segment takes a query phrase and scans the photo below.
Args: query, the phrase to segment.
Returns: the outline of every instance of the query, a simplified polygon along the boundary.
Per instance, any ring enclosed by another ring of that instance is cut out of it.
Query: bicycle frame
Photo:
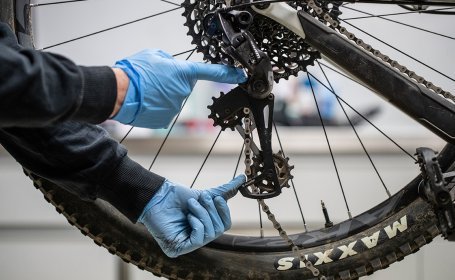
[[[321,53],[345,71],[355,77],[365,85],[397,107],[402,111],[446,141],[455,144],[455,119],[455,104],[447,101],[430,90],[411,81],[396,71],[390,68],[376,58],[356,46],[336,32],[321,23],[306,13],[295,11],[300,22],[301,33],[295,31],[296,25],[287,26],[290,17],[284,18],[279,22],[303,37],[307,43],[318,49]],[[31,5],[30,0],[16,0],[14,9],[20,17],[10,21],[16,25],[20,43],[27,47],[34,47],[32,26]],[[361,0],[356,2],[391,4],[421,5],[423,2],[411,1],[379,0]],[[434,0],[423,3],[427,5],[455,5],[455,0]],[[254,9],[259,13],[267,16],[267,10]],[[283,3],[274,3],[269,6],[287,5]]]
[[[413,82],[402,74],[386,65],[377,58],[357,46],[307,13],[294,10],[284,3],[275,3],[264,9],[254,9],[259,13],[263,14],[284,25],[302,38],[309,44],[320,51],[324,56],[357,79],[366,86],[421,124],[449,143],[455,143],[455,104],[430,90]],[[296,25],[297,18],[301,26]]]
[[[435,0],[427,1],[399,0],[356,0],[352,1],[345,1],[343,2],[352,3],[360,3],[381,4],[392,4],[403,5],[422,6],[429,6],[427,5],[436,6],[454,6],[455,2],[454,0]]]

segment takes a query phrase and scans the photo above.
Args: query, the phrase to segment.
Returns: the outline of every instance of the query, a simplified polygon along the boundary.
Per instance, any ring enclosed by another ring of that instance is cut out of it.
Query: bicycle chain
[[[310,270],[315,277],[319,277],[320,280],[326,280],[327,278],[321,274],[319,270],[309,261],[306,258],[304,254],[296,244],[292,240],[276,219],[274,214],[270,210],[269,206],[265,202],[263,199],[257,199],[258,202],[263,212],[266,213],[268,218],[271,222],[273,226],[278,232],[279,234],[286,242],[291,248],[294,254],[298,257],[300,261],[304,263],[306,268]],[[249,176],[253,175],[251,169],[252,159],[251,161],[252,148],[251,150],[252,136],[252,131],[251,126],[252,122],[251,117],[251,110],[245,107],[243,111],[246,116],[244,119],[244,136],[245,174]],[[252,186],[252,190],[255,194],[260,192],[260,189],[253,184]]]
[[[420,76],[395,60],[392,60],[389,56],[385,55],[378,50],[373,48],[371,45],[367,44],[350,32],[344,27],[340,26],[339,22],[333,19],[328,13],[324,13],[323,9],[318,6],[313,0],[308,0],[308,5],[315,13],[317,17],[321,20],[328,22],[333,28],[337,30],[343,35],[365,50],[400,72],[406,75],[411,79],[414,79],[417,83],[422,85],[431,90],[437,94],[455,103],[455,96],[454,94],[444,90],[442,88],[435,85],[431,82]]]
[[[255,39],[256,43],[261,51],[265,52],[271,60],[274,74],[274,79],[277,83],[282,79],[286,80],[293,76],[297,76],[299,72],[306,71],[307,66],[314,65],[314,61],[320,57],[320,53],[304,42],[304,40],[278,23],[266,17],[260,15],[254,17],[254,21],[249,28],[249,31]],[[188,34],[192,39],[192,44],[195,44],[197,51],[202,53],[205,60],[217,64],[219,63],[231,65],[236,65],[238,62],[228,55],[223,47],[223,45],[217,37],[207,36],[206,32],[203,27],[204,17],[208,14],[216,11],[225,7],[231,7],[243,1],[225,0],[202,0],[198,1],[184,0],[182,4],[184,11],[182,15],[187,19],[184,25],[188,27]],[[338,5],[332,5],[328,8],[329,1],[322,1],[325,8],[335,16],[338,16]],[[294,7],[300,9],[304,9],[305,4],[301,1],[290,1],[289,3]]]
[[[252,175],[251,167],[252,163],[251,154],[252,154],[251,145],[251,140],[252,142],[251,135],[251,118],[249,117],[245,117],[244,120],[245,127],[244,132],[245,133],[244,140],[244,152],[245,158],[244,162],[246,167],[245,168],[245,175],[250,176]],[[246,116],[250,116],[251,110],[248,108],[244,108],[243,112]]]

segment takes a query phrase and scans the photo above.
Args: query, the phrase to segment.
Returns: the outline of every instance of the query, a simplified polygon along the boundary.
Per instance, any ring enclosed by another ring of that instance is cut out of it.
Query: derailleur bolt
[[[267,90],[266,84],[261,80],[256,80],[258,81],[254,81],[252,87],[255,92],[263,93],[264,92]]]

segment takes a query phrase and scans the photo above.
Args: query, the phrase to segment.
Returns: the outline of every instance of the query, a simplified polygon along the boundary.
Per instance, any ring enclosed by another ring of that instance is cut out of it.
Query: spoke
[[[295,198],[299,208],[300,213],[305,230],[306,233],[307,231],[307,225],[306,221],[304,217],[303,210],[300,203],[300,200],[296,191],[295,185],[293,180],[291,176],[290,183],[291,181],[291,183]],[[275,122],[273,120],[273,124],[274,128],[277,138],[279,145],[284,157],[286,157],[281,140],[280,136],[279,135],[277,127]]]
[[[190,53],[186,58],[185,60],[189,60],[196,50],[196,48],[195,48],[190,51],[183,52],[186,53],[190,52]],[[179,56],[180,55],[184,53],[177,53],[179,54],[174,54],[173,57]]]
[[[181,5],[171,1],[164,0],[160,0],[160,1],[170,4],[177,6],[179,6],[180,8]]]
[[[64,4],[76,2],[84,2],[89,0],[69,0],[67,1],[52,2],[46,3],[34,3],[30,4],[30,7],[49,6],[52,5]]]
[[[191,188],[193,188],[194,185],[201,172],[211,153],[221,134],[222,130],[220,130],[214,142],[211,147],[202,164],[196,175],[196,176],[193,181],[190,187]]]
[[[424,13],[432,14],[437,15],[455,15],[455,11],[447,11],[429,10],[424,10],[408,6],[409,5],[404,5],[400,4],[398,6],[409,11],[418,11]],[[452,5],[453,7],[453,2]]]
[[[232,179],[233,177],[233,180],[236,176],[238,170],[242,155],[243,155],[244,149],[244,145],[242,142],[242,147],[240,152],[239,155],[236,165]]]
[[[262,213],[261,209],[260,202],[261,201],[257,200],[258,204],[259,220],[260,226],[259,224],[260,228],[260,237],[263,238],[264,236],[263,222],[262,217]]]
[[[159,148],[148,170],[151,170],[161,152],[163,148],[169,137],[169,136],[173,129],[184,107],[187,102],[188,98],[188,96],[184,101],[182,107],[180,111],[175,118],[171,126],[168,130],[166,135]]]
[[[175,57],[185,54],[190,53],[190,55],[185,59],[187,60],[191,57],[196,50],[196,48],[192,49],[178,53],[173,55],[173,57]]]
[[[345,109],[337,95],[337,101],[344,114],[353,130],[361,146],[369,160],[378,177],[384,188],[388,197],[391,197],[390,191],[388,189],[383,180],[372,159],[363,142],[358,134],[357,130],[352,122]],[[319,61],[317,61],[318,65],[324,76],[332,92],[336,92],[335,91],[329,79],[321,65]]]
[[[310,78],[310,74],[311,73],[307,72],[307,76],[313,96],[318,113],[326,140],[328,145],[328,147],[332,160],[336,173],[341,190],[345,204],[349,218],[352,219],[352,217],[346,197],[342,183],[340,176],[335,159],[327,133],[325,126],[320,110],[317,100],[315,92]]]
[[[158,157],[162,150],[162,149],[167,141],[167,140],[177,121],[181,113],[187,102],[188,98],[188,96],[184,101],[179,112],[175,118],[164,139],[161,144],[148,170],[151,170]],[[195,48],[188,56],[186,59],[187,60],[192,56],[195,50]],[[175,54],[174,57],[181,54]]]
[[[321,62],[319,62],[320,64],[333,71],[347,79],[351,80],[352,82],[356,82],[355,83],[364,87],[364,85],[362,83],[355,79],[337,70],[332,67],[331,67],[328,65]]]
[[[132,130],[133,130],[134,126],[132,126],[125,135],[119,142],[120,144],[123,143],[124,140],[128,137]]]
[[[180,111],[177,115],[163,142],[162,142],[158,151],[152,163],[149,168],[150,171],[156,159],[164,145],[178,118],[186,103],[187,99],[185,99],[183,103],[182,107]],[[173,55],[173,57],[186,53],[191,52],[187,58],[185,59],[187,60],[191,57],[196,49],[194,49],[192,50],[176,54]],[[121,143],[128,137],[132,130],[133,130],[134,126],[132,126],[125,135],[120,141],[119,143]]]
[[[378,18],[395,23],[401,25],[405,26],[421,31],[429,33],[435,35],[443,37],[450,39],[455,40],[455,38],[450,36],[439,33],[429,30],[425,29],[415,26],[405,23],[387,18],[384,17],[379,15],[376,15],[366,12],[353,8],[348,7],[344,7],[346,8],[355,11],[365,14],[369,15],[373,18]],[[346,21],[349,19],[343,19]]]
[[[369,33],[354,25],[342,19],[339,19],[354,28],[377,40],[382,43],[391,48],[402,54],[415,61],[423,65],[441,75],[455,82],[455,79],[430,66],[427,64],[404,52],[391,45]]]
[[[429,13],[433,12],[449,10],[454,9],[453,7],[448,7],[450,8],[441,8],[428,10],[420,11],[412,11],[404,12],[390,13],[372,16],[362,16],[356,17],[346,18],[343,20],[348,20],[361,19],[375,17],[380,16],[378,17],[387,16],[404,15],[408,14],[423,13]],[[347,6],[343,6],[346,7],[347,9]]]
[[[91,33],[81,36],[68,40],[55,44],[42,48],[42,50],[44,50],[52,48],[66,44],[79,40],[99,34],[113,30],[122,27],[135,23],[142,21],[161,15],[180,9],[182,7],[178,7],[158,13],[141,18],[124,23],[108,28],[104,29]]]
[[[400,145],[384,132],[374,124],[367,118],[361,113],[354,108],[342,98],[334,92],[326,85],[322,82],[316,77],[311,74],[309,74],[309,75],[333,94],[347,106],[366,121],[367,122],[379,132],[391,142],[402,151],[412,159],[410,160],[416,161],[416,158],[415,158],[407,151]],[[344,74],[322,63],[320,64],[335,72],[346,77]]]

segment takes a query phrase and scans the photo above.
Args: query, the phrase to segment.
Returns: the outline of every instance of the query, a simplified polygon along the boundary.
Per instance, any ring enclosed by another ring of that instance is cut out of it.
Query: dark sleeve
[[[32,172],[53,182],[84,199],[93,199],[100,198],[107,201],[135,223],[144,207],[164,181],[163,178],[145,169],[127,156],[127,151],[123,146],[113,139],[101,128],[97,126],[75,122],[65,122],[55,126],[51,126],[43,128],[8,128],[0,129],[0,142],[4,147],[19,163]]]
[[[71,61],[60,55],[28,49],[23,49],[18,45],[14,35],[6,24],[0,22],[0,127],[32,127],[45,126],[59,122],[70,120],[94,123],[99,123],[107,119],[112,112],[116,99],[117,89],[115,75],[110,67],[87,67],[77,66]]]

